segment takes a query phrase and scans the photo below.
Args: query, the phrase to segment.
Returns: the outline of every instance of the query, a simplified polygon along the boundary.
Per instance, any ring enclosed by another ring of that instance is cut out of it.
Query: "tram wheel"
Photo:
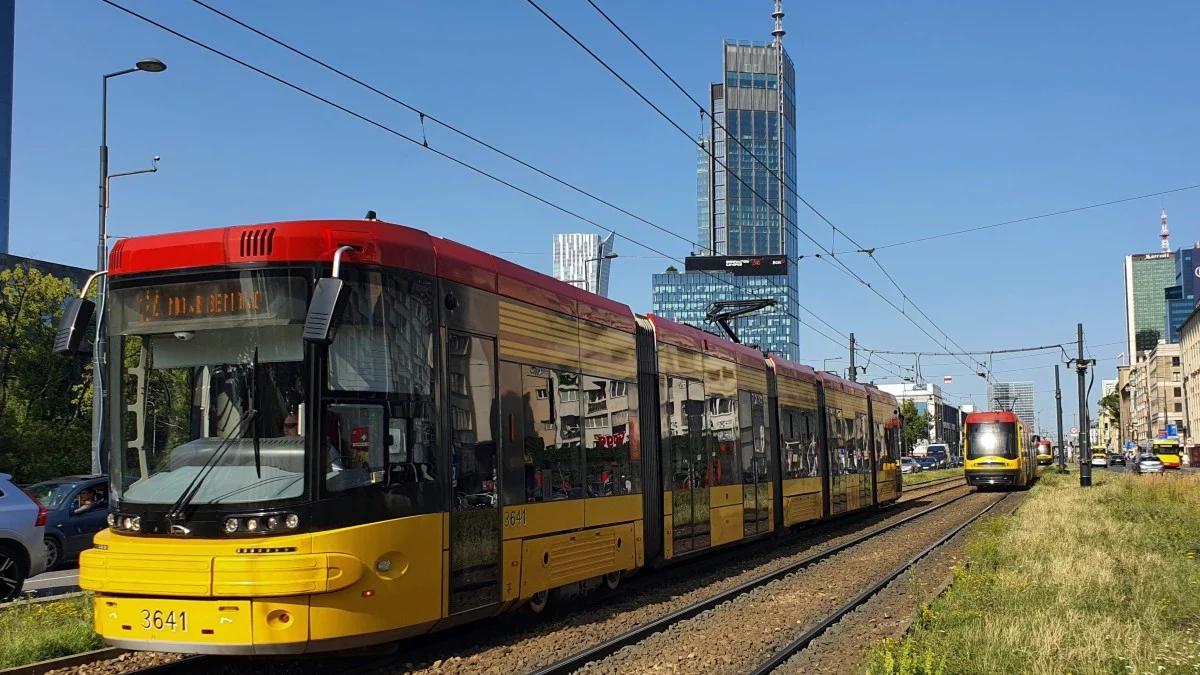
[[[622,578],[622,572],[619,570],[614,572],[604,575],[603,579],[606,586],[610,591],[616,590],[618,587]]]
[[[526,609],[531,613],[536,615],[543,613],[549,604],[550,594],[550,590],[543,590],[533,595],[526,604]]]

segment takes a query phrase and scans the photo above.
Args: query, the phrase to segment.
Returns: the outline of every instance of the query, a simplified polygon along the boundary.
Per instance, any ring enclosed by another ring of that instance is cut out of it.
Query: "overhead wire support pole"
[[[1062,403],[1062,395],[1060,381],[1060,369],[1057,363],[1054,367],[1055,379],[1055,393],[1057,425],[1058,455],[1058,459],[1059,473],[1066,473],[1066,447],[1063,432]]]
[[[1081,322],[1077,326],[1078,337],[1077,341],[1078,349],[1075,365],[1077,373],[1078,385],[1079,419],[1079,434],[1078,441],[1080,465],[1080,487],[1088,487],[1092,485],[1090,443],[1088,425],[1088,406],[1086,386],[1086,375],[1089,361],[1084,357],[1083,328]]]

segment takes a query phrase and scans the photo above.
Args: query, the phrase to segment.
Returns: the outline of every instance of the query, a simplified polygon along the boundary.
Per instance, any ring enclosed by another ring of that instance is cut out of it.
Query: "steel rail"
[[[696,602],[642,626],[633,629],[592,647],[535,671],[533,675],[563,675],[577,671],[589,663],[608,657],[626,646],[638,643],[655,634],[663,632],[676,624],[689,619],[748,592],[830,558],[877,536],[911,522],[923,516],[946,507],[974,493],[972,491],[915,513],[893,523],[874,529],[836,546],[814,553],[801,560],[755,578],[714,596]]]
[[[1007,500],[1014,493],[1006,493],[969,519],[938,539],[904,563],[892,570],[888,575],[871,586],[840,607],[791,643],[775,653],[767,660],[751,671],[751,675],[766,675],[782,665],[797,653],[805,649],[809,644],[848,614],[864,604],[910,568],[996,507]]]

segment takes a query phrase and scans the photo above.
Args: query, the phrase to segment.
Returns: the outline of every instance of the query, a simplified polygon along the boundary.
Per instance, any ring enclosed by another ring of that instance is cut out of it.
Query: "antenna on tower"
[[[1168,218],[1168,217],[1164,207],[1161,212],[1160,219],[1161,227],[1160,231],[1161,247],[1161,251],[1165,253],[1170,252]]]
[[[774,11],[772,15],[774,20],[774,30],[772,31],[773,39],[773,46],[777,47],[781,46],[782,39],[785,34],[783,27],[783,21],[784,13],[782,9],[782,0],[774,0]]]

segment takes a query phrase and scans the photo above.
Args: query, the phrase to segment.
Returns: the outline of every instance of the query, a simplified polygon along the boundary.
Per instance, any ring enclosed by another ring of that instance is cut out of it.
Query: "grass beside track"
[[[904,639],[876,644],[869,658],[868,674],[919,675],[950,673],[1171,673],[1200,671],[1200,474],[1135,475],[1095,471],[1095,487],[1080,490],[1076,474],[1061,475],[1047,471],[1015,515],[981,520],[967,542],[968,564],[955,568],[953,584],[945,594],[918,610],[918,619]]]
[[[958,476],[963,476],[963,467],[945,469],[928,471],[912,474],[907,474],[903,476],[903,485],[907,487],[921,484],[941,479]]]
[[[101,648],[104,644],[92,628],[92,600],[89,594],[59,600],[42,602],[17,601],[0,611],[0,668],[9,668]]]

